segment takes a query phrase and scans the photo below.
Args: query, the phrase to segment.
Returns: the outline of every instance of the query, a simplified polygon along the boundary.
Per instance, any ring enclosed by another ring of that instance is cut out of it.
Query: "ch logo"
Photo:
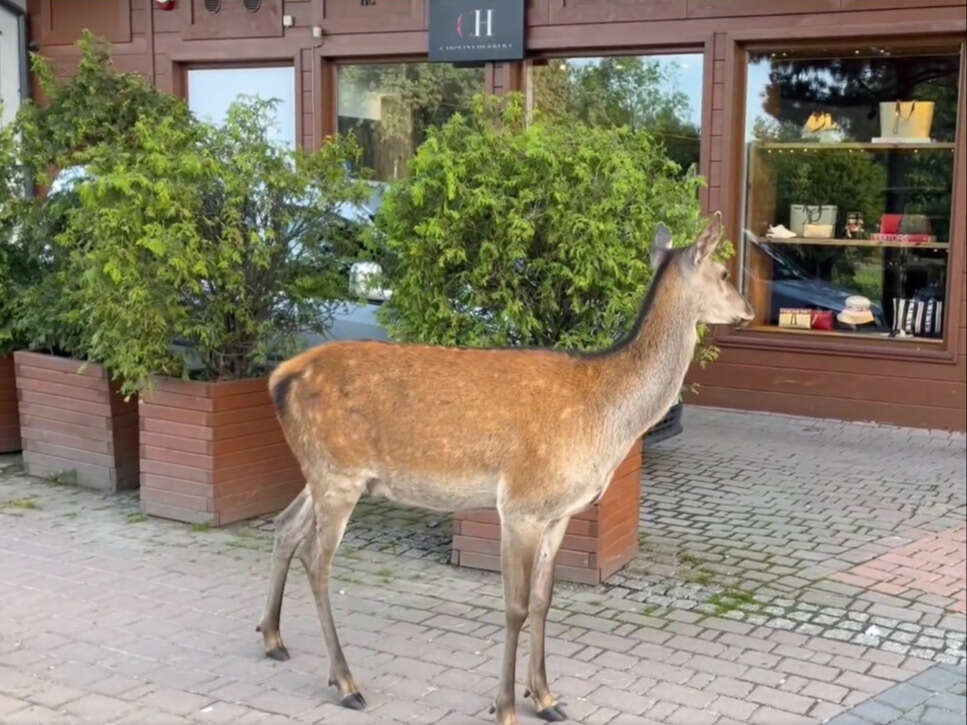
[[[457,18],[456,23],[456,32],[461,39],[464,38],[464,17],[471,16],[473,24],[473,31],[470,37],[476,38],[493,36],[492,29],[493,11],[492,7],[487,9],[476,9],[470,12],[460,14]]]

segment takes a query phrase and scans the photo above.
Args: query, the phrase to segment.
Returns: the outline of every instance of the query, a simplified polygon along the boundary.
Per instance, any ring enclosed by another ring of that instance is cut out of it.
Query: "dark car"
[[[758,249],[772,261],[772,280],[761,280],[771,286],[771,305],[767,318],[772,325],[778,321],[780,308],[806,308],[828,310],[839,312],[845,308],[847,297],[862,294],[855,290],[838,286],[833,283],[809,274],[799,266],[797,262],[781,251],[782,245],[755,240]],[[879,304],[871,300],[871,311],[875,322],[869,327],[883,330],[888,329],[882,308]]]

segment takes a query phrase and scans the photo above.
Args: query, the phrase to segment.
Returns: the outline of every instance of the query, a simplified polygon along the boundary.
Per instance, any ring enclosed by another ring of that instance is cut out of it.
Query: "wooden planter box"
[[[594,585],[599,584],[630,561],[637,551],[641,482],[642,450],[640,439],[616,470],[612,483],[600,502],[571,519],[557,559],[556,575],[559,579]],[[457,565],[500,571],[500,530],[498,514],[495,510],[478,510],[453,514],[453,540],[451,562]]]
[[[21,450],[20,429],[14,360],[12,355],[0,356],[0,453],[6,453]]]
[[[137,404],[134,399],[126,402],[101,365],[39,353],[19,351],[14,353],[24,468],[28,474],[43,477],[72,474],[79,485],[111,491],[133,488],[138,486],[138,429]]]
[[[141,506],[146,513],[187,522],[206,523],[217,526],[284,508],[305,485],[302,473],[288,446],[274,412],[265,378],[213,383],[156,378],[152,389],[142,394],[140,403],[141,451]]]

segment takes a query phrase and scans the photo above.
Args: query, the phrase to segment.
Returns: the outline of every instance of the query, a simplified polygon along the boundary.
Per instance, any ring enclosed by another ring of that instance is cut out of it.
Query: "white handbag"
[[[838,209],[836,205],[813,205],[793,204],[790,208],[790,230],[798,237],[805,237],[805,225],[810,224],[823,224],[835,228]]]
[[[881,137],[889,138],[929,140],[934,112],[935,105],[934,101],[902,101],[898,100],[893,102],[883,102],[879,103]]]

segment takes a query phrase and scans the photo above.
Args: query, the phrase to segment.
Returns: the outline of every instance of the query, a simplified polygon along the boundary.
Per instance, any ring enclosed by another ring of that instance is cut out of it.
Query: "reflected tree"
[[[533,108],[547,117],[558,118],[571,115],[590,125],[609,127],[627,126],[632,130],[647,130],[663,143],[666,153],[685,171],[699,162],[700,128],[690,121],[691,100],[686,93],[676,89],[676,68],[657,59],[638,56],[612,56],[585,62],[555,59],[534,68],[533,91]]]
[[[374,170],[377,178],[385,180],[406,176],[409,159],[424,140],[430,127],[443,125],[454,112],[469,110],[473,96],[484,90],[484,69],[480,67],[469,68],[440,63],[397,63],[393,64],[363,64],[342,66],[339,75],[339,132],[355,134],[364,151],[362,163]]]

